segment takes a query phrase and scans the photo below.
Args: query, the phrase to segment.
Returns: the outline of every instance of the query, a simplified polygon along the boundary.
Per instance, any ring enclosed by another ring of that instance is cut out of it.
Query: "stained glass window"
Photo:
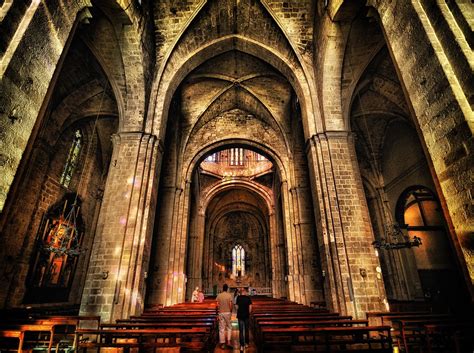
[[[264,156],[260,154],[255,152],[256,161],[265,161],[267,160],[265,156],[264,158]]]
[[[75,132],[74,136],[69,152],[68,157],[61,176],[60,180],[60,184],[64,186],[64,187],[68,187],[71,181],[73,175],[77,167],[79,159],[81,148],[83,144],[83,136],[81,130],[77,129]]]
[[[205,161],[208,162],[218,162],[218,153],[214,153],[212,154],[207,157],[206,157]]]
[[[245,251],[241,245],[237,245],[233,248],[232,253],[232,272],[234,276],[244,276],[245,274]]]
[[[244,149],[242,148],[233,148],[231,149],[230,150],[230,165],[239,166],[244,165]]]

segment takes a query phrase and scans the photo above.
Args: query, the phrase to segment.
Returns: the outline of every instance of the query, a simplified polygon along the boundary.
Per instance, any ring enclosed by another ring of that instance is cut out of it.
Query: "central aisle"
[[[231,352],[236,353],[240,352],[239,333],[238,325],[238,321],[234,313],[232,317],[232,336],[231,340],[232,348],[231,347],[224,349],[221,348],[219,343],[215,348],[214,353],[227,352],[225,353]],[[250,332],[250,343],[248,348],[244,348],[244,353],[256,353],[257,351],[256,347],[254,343],[252,330]]]

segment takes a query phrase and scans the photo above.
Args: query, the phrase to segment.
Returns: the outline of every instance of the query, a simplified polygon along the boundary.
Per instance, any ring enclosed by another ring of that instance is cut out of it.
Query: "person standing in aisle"
[[[231,318],[233,307],[232,301],[233,297],[228,291],[228,285],[224,283],[223,287],[223,291],[216,298],[218,308],[219,330],[219,341],[223,350],[226,346],[231,348],[231,332],[232,334]]]
[[[249,333],[249,318],[252,308],[252,302],[250,298],[247,294],[246,288],[243,288],[240,295],[238,296],[236,301],[237,311],[237,315],[239,327],[239,332],[240,350],[243,351],[245,346],[247,349],[250,340]]]

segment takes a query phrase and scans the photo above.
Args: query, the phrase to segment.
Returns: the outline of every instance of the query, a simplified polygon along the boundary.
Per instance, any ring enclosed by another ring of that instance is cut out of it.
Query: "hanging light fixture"
[[[65,199],[64,206],[60,215],[51,220],[52,224],[49,226],[49,218],[45,227],[45,232],[49,232],[43,246],[43,250],[50,252],[51,256],[57,258],[67,255],[70,256],[78,256],[87,249],[81,249],[82,230],[78,226],[78,220],[80,208],[77,192],[68,209],[68,198]],[[88,144],[85,161],[91,152],[92,140],[96,131],[98,119],[101,113],[104,97],[106,93],[106,89],[104,87],[101,97],[98,111],[95,118],[91,136],[91,140]],[[84,174],[86,168],[84,163],[79,180],[77,190],[80,190],[85,181]]]
[[[68,199],[65,200],[63,209],[61,214],[56,219],[48,220],[45,228],[48,233],[44,244],[43,249],[50,252],[55,257],[60,257],[65,255],[74,256],[78,256],[82,251],[80,242],[81,238],[80,230],[79,230],[77,222],[80,209],[77,198],[75,198],[72,204],[68,207]]]
[[[416,236],[411,241],[408,235],[404,234],[400,226],[397,222],[390,222],[384,223],[384,235],[379,238],[381,239],[371,242],[375,249],[383,249],[388,250],[405,248],[418,247],[422,244],[421,240],[422,239]],[[367,122],[368,114],[365,112],[364,105],[361,99],[360,90],[356,92],[359,101],[360,109],[362,113],[365,133],[368,144],[369,151],[368,152],[372,159],[373,168],[376,169],[379,164],[377,160],[374,145],[371,138],[371,133],[369,130]],[[382,200],[382,206],[386,219],[391,218],[388,206]],[[393,243],[390,239],[394,239]]]
[[[384,227],[385,233],[385,237],[381,237],[380,240],[377,240],[371,243],[377,249],[383,249],[388,250],[405,248],[418,247],[422,245],[421,238],[414,236],[412,241],[407,235],[405,235],[402,231],[398,223],[396,222],[390,224],[385,224]],[[405,241],[400,241],[392,242],[386,240],[388,239],[400,239],[401,237]]]

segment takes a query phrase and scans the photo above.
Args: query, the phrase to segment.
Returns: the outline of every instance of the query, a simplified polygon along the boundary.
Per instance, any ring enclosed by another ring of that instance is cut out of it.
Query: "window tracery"
[[[232,250],[232,274],[237,277],[244,276],[245,276],[245,252],[244,248],[240,245],[239,244],[234,246]]]
[[[71,181],[73,175],[78,165],[79,159],[80,154],[83,143],[83,136],[81,130],[77,129],[74,134],[73,139],[63,171],[61,175],[60,182],[61,185],[67,188]]]

